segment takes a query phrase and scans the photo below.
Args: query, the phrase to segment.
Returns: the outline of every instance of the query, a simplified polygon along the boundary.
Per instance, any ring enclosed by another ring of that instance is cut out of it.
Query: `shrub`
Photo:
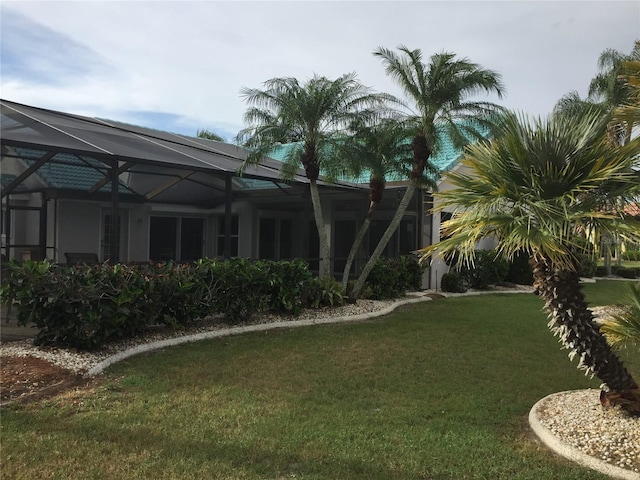
[[[399,267],[398,260],[384,258],[380,258],[373,267],[367,279],[367,284],[371,290],[371,298],[375,300],[396,298],[400,296],[404,293],[402,289],[401,280],[401,273]]]
[[[305,305],[311,308],[317,308],[338,306],[344,304],[344,297],[342,291],[342,286],[334,279],[330,277],[313,277],[307,284],[306,288]]]
[[[594,277],[597,273],[597,263],[591,255],[585,254],[577,254],[577,258],[579,262],[579,268],[578,273],[581,277],[590,278]]]
[[[597,266],[596,268],[596,272],[595,276],[599,277],[603,277],[607,276],[607,270],[605,266]]]
[[[267,271],[267,277],[268,287],[270,294],[268,309],[276,311],[290,313],[296,315],[300,313],[302,309],[306,307],[305,295],[310,286],[313,276],[309,270],[307,261],[299,259],[288,261],[260,261],[255,263],[256,266],[264,265]]]
[[[454,272],[444,273],[441,280],[441,287],[442,291],[446,292],[457,293],[463,293],[467,290],[463,286],[460,278],[458,274]]]
[[[342,303],[342,297],[337,286],[321,283],[313,288],[312,277],[305,262],[297,260],[288,262],[256,261],[238,259],[227,261],[205,259],[189,265],[166,263],[143,265],[107,264],[72,266],[58,266],[47,261],[39,262],[27,261],[22,264],[11,262],[5,266],[7,274],[3,276],[2,301],[17,309],[19,324],[35,323],[39,331],[35,339],[35,344],[53,344],[84,349],[95,349],[116,338],[130,337],[142,333],[152,325],[161,324],[178,327],[189,321],[221,312],[228,323],[238,323],[254,314],[270,309],[296,314],[310,302],[319,305]],[[308,290],[313,289],[313,300],[309,300]]]
[[[532,285],[533,281],[533,276],[532,269],[529,263],[529,255],[525,252],[518,252],[509,264],[505,280],[514,283],[522,285]]]
[[[618,267],[616,270],[616,275],[617,275],[621,277],[631,279],[635,279],[637,276],[636,270],[633,268]]]
[[[420,264],[418,258],[415,256],[404,256],[399,258],[398,263],[400,274],[399,282],[400,282],[399,288],[402,292],[411,291],[418,291],[422,289],[422,279],[426,266]]]
[[[622,254],[622,258],[625,260],[630,261],[640,261],[640,250],[627,250]]]
[[[505,260],[501,258],[496,258],[496,252],[493,250],[477,250],[475,253],[474,265],[460,265],[459,274],[462,281],[470,287],[476,289],[485,289],[490,285],[498,283],[504,280],[509,268],[509,263]]]
[[[406,291],[416,291],[422,289],[422,276],[425,269],[418,261],[417,257],[406,256],[398,258],[380,258],[373,267],[367,279],[366,286],[370,290],[370,294],[369,298],[376,299],[388,299],[397,298],[404,295]]]

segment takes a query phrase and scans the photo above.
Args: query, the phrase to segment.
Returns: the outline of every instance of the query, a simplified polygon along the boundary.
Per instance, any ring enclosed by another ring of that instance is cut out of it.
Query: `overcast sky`
[[[191,135],[203,127],[231,139],[243,125],[243,114],[247,108],[239,94],[241,87],[259,87],[267,78],[293,76],[302,81],[316,74],[332,78],[354,71],[362,83],[379,91],[402,95],[371,51],[380,46],[394,49],[401,44],[422,50],[425,58],[436,52],[449,51],[502,74],[507,96],[499,102],[509,108],[535,115],[547,115],[561,96],[574,89],[584,96],[591,78],[597,73],[598,55],[609,47],[629,54],[636,39],[640,39],[640,1],[388,1],[287,1],[172,1],[1,1],[0,6],[1,76],[0,95],[4,99],[50,109],[115,120]]]

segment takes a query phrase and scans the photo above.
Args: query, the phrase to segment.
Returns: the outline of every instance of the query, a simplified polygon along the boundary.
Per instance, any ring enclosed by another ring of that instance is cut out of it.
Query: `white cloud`
[[[559,98],[572,89],[584,95],[589,81],[596,72],[598,55],[607,47],[629,52],[640,35],[640,2],[527,1],[379,2],[247,2],[243,1],[135,2],[34,2],[2,1],[2,98],[33,105],[126,121],[133,118],[153,119],[153,111],[168,128],[193,133],[199,127],[234,133],[242,126],[242,115],[246,108],[238,93],[242,86],[259,87],[263,81],[276,76],[294,76],[304,80],[315,73],[333,78],[354,70],[362,82],[380,91],[400,93],[371,52],[378,46],[394,48],[401,44],[422,49],[425,57],[440,50],[452,51],[502,74],[507,88],[506,106],[536,114],[547,114]],[[6,19],[19,16],[21,28]],[[20,57],[23,63],[8,63]]]

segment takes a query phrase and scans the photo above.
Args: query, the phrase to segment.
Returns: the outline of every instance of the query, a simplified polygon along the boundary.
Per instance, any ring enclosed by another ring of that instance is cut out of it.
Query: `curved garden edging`
[[[228,328],[157,341],[132,347],[110,356],[96,364],[85,373],[84,377],[93,377],[103,372],[107,367],[132,356],[172,346],[209,339],[235,335],[252,332],[256,332],[284,328],[291,328],[323,324],[351,322],[364,320],[388,314],[403,305],[433,300],[427,296],[422,296],[398,301],[385,308],[378,311],[340,317],[316,319],[292,320]]]
[[[609,476],[623,480],[640,480],[640,475],[632,471],[621,468],[589,455],[581,451],[575,447],[561,440],[556,436],[548,428],[544,426],[540,420],[538,412],[543,403],[549,399],[568,392],[556,392],[545,397],[538,401],[532,408],[529,413],[529,424],[536,436],[550,449],[557,454],[571,461]]]

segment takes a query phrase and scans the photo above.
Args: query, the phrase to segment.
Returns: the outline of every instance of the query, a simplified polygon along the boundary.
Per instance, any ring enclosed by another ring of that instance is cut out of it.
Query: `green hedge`
[[[221,313],[227,323],[238,323],[257,313],[271,311],[297,314],[304,308],[341,304],[343,300],[335,281],[318,281],[310,273],[306,262],[299,260],[277,262],[240,259],[225,261],[206,259],[190,264],[161,263],[145,265],[107,264],[71,266],[59,266],[47,261],[40,262],[28,261],[22,263],[10,262],[6,264],[1,293],[2,301],[17,311],[18,322],[23,325],[34,323],[39,330],[34,341],[39,345],[59,345],[85,349],[97,349],[112,340],[139,335],[153,325],[163,324],[178,328],[196,319]]]
[[[425,268],[419,264],[417,258],[407,256],[398,258],[380,258],[373,267],[367,279],[367,290],[371,292],[370,298],[375,299],[388,299],[397,298],[403,295],[408,291],[419,291],[422,287],[422,275]]]

